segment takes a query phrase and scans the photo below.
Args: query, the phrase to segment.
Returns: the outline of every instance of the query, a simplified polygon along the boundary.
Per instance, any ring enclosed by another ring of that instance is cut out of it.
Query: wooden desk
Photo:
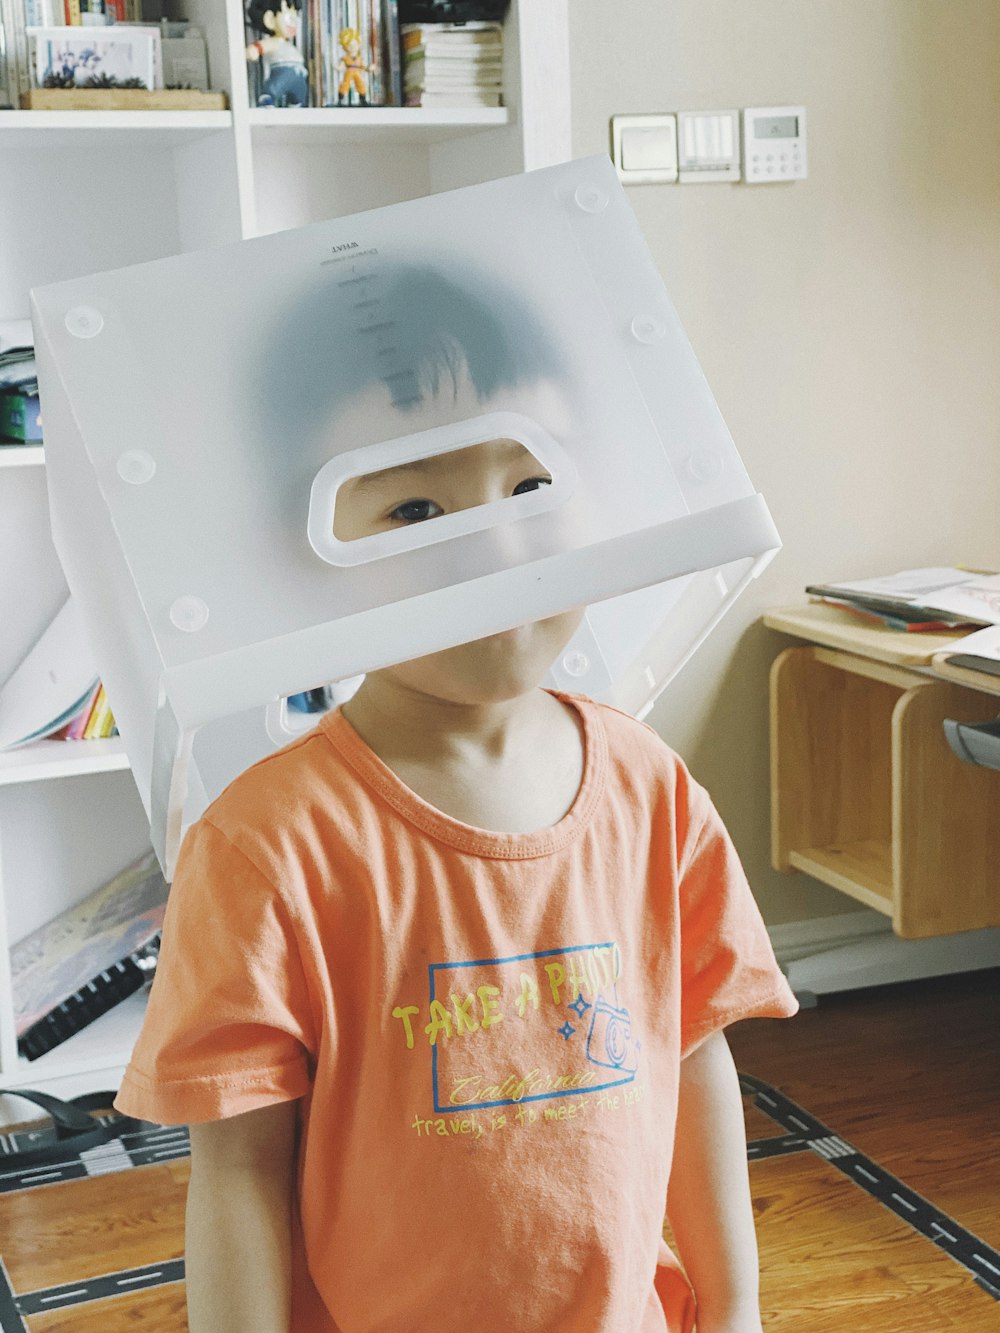
[[[1000,925],[1000,773],[958,761],[944,738],[943,719],[980,723],[997,717],[1000,678],[948,667],[942,661],[960,635],[904,633],[866,625],[836,607],[815,603],[770,612],[763,617],[766,626],[808,641],[779,653],[770,671],[772,860],[777,870],[800,869],[890,917],[897,935],[915,939]]]

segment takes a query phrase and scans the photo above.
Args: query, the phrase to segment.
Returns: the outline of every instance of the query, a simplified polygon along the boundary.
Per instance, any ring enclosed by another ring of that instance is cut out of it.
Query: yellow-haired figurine
[[[362,45],[359,33],[355,28],[345,27],[339,32],[339,43],[344,55],[337,67],[344,73],[338,88],[338,105],[351,105],[351,89],[357,94],[357,105],[368,105],[367,92],[367,76],[371,67],[363,62],[361,55]]]

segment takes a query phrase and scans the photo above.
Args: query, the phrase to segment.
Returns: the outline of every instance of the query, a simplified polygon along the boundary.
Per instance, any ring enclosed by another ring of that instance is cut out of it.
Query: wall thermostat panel
[[[681,183],[691,183],[721,181],[739,181],[740,174],[739,114],[736,110],[702,112],[678,112],[678,149],[679,179]]]
[[[622,182],[628,184],[637,183],[676,182],[678,177],[677,132],[677,117],[672,113],[651,114],[614,115],[611,120],[612,156]]]
[[[745,108],[743,112],[743,140],[744,178],[749,183],[764,183],[802,179],[807,177],[806,112],[803,106]]]

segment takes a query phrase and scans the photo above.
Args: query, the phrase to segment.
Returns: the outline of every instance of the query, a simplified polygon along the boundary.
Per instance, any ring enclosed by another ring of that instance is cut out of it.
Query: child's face
[[[512,439],[498,439],[352,479],[339,488],[334,521],[335,535],[344,542],[422,522],[432,522],[444,515],[496,501],[550,484],[550,477],[522,443]],[[582,608],[392,667],[378,673],[423,694],[456,703],[483,704],[510,699],[536,688],[553,662],[575,632],[583,616]]]

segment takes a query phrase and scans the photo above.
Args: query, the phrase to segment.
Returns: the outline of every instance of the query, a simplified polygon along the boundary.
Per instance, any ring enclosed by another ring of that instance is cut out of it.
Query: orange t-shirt
[[[301,1097],[293,1329],[297,1333],[465,1333],[472,1329],[551,1333],[687,1333],[693,1323],[693,1295],[661,1235],[674,1138],[680,1059],[713,1032],[745,1016],[791,1016],[797,1009],[730,841],[706,793],[652,730],[614,709],[561,694],[583,720],[586,755],[582,785],[570,812],[551,829],[524,834],[483,831],[444,815],[406,787],[335,711],[305,737],[248,769],[187,834],[168,904],[159,965],[143,1030],[115,1106],[129,1114],[164,1123],[207,1121]]]

